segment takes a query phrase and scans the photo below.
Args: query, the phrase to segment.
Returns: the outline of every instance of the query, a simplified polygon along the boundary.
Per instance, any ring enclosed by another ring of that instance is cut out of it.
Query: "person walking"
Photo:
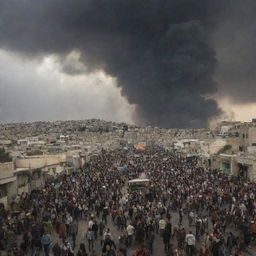
[[[86,234],[86,238],[88,242],[89,252],[91,252],[94,248],[94,232],[90,229],[89,228]]]
[[[127,248],[126,243],[127,245],[126,241],[127,241],[125,234],[122,232],[120,235],[118,240],[119,244],[119,251],[124,255],[122,256],[126,256],[127,254]]]
[[[57,240],[52,248],[52,251],[54,256],[61,256],[62,254],[62,250],[60,245],[58,241]]]
[[[134,226],[133,227],[130,223],[127,227],[126,232],[127,230],[127,242],[128,246],[131,246],[132,244],[133,237],[135,229]]]
[[[49,256],[49,247],[52,242],[52,239],[50,234],[46,234],[46,233],[42,236],[41,241],[43,247],[44,253],[45,256]]]
[[[188,231],[190,232],[186,235],[185,239],[186,249],[187,256],[192,256],[194,252],[196,240],[194,235],[193,235],[192,231]]]
[[[159,222],[159,232],[161,237],[163,237],[163,234],[167,223],[166,222],[162,217]]]
[[[153,255],[153,245],[155,237],[153,229],[152,231],[151,229],[148,233],[147,237],[146,238],[146,243],[148,251],[150,255]]]
[[[78,251],[76,256],[88,256],[88,255],[86,251],[85,244],[83,243],[81,243]]]
[[[165,251],[168,252],[170,248],[170,244],[171,234],[170,230],[167,228],[165,228],[163,232],[162,239],[163,237],[164,247]]]

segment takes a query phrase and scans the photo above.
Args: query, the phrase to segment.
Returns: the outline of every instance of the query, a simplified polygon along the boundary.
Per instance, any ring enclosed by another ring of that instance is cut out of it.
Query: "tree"
[[[227,144],[221,148],[218,152],[218,154],[221,154],[226,152],[231,149],[232,149],[232,146],[228,144]]]
[[[27,152],[27,156],[41,155],[43,155],[43,152],[40,150],[35,150]]]
[[[12,161],[10,157],[9,158],[9,153],[6,153],[4,149],[2,148],[0,148],[0,163],[7,162],[8,162]]]

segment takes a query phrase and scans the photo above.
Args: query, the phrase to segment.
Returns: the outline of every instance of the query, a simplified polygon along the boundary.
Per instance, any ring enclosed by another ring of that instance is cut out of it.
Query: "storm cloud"
[[[52,56],[44,58],[40,61],[20,58],[6,51],[0,50],[0,123],[17,122],[45,121],[66,120],[78,120],[94,118],[99,118],[109,121],[126,122],[131,123],[132,120],[131,115],[133,108],[120,96],[120,89],[115,86],[115,81],[101,72],[76,76],[72,76],[62,73],[62,68],[56,57]],[[75,60],[69,56],[67,61],[71,61],[76,68],[81,65],[75,62]]]
[[[214,46],[212,42],[214,33],[221,39],[225,31],[218,35],[215,28],[220,28],[220,23],[227,5],[235,1],[211,0],[87,0],[66,1],[60,0],[0,0],[0,48],[16,52],[30,58],[41,58],[45,56],[54,54],[64,61],[62,71],[72,75],[94,72],[101,70],[115,78],[123,96],[132,104],[136,105],[135,118],[139,124],[157,125],[163,127],[201,127],[205,126],[209,118],[218,115],[221,111],[214,100],[205,96],[216,93],[218,86],[214,79],[217,61]],[[74,51],[79,53],[80,66],[74,66],[69,54]]]

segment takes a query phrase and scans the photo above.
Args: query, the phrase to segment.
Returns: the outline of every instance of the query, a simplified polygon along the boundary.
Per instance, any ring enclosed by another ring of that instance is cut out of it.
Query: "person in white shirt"
[[[68,237],[70,233],[70,226],[73,221],[73,219],[71,215],[69,213],[66,218],[66,227]]]
[[[73,252],[73,250],[71,245],[66,239],[63,244],[62,250],[63,248],[64,253],[67,253],[68,254]]]
[[[127,233],[127,242],[128,246],[131,246],[132,242],[132,240],[134,233],[135,229],[134,226],[133,226],[130,224],[129,224],[126,229]]]
[[[109,228],[107,228],[103,235],[103,240],[105,240],[107,236],[112,240],[113,240],[113,237]]]
[[[164,230],[166,226],[166,221],[165,220],[161,218],[159,222],[159,232],[162,237]]]
[[[192,223],[194,219],[194,212],[191,210],[188,216],[189,226],[190,228],[192,225]]]
[[[192,231],[188,231],[190,232],[186,235],[185,240],[187,254],[188,256],[192,256],[194,251],[196,241],[195,237],[192,233]]]
[[[88,223],[88,228],[91,229],[92,229],[92,227],[94,224],[94,220],[91,218]]]

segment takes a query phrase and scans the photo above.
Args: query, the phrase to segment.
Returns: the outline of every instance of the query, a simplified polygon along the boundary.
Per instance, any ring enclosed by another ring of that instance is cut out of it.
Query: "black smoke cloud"
[[[254,103],[256,96],[256,36],[256,0],[244,0],[242,1],[231,1],[233,4],[226,8],[225,13],[223,15],[223,19],[219,24],[213,34],[213,44],[217,54],[218,63],[216,71],[216,79],[221,86],[219,88],[219,94],[227,96],[235,103]]]
[[[86,66],[86,72],[92,72],[96,70],[102,70],[116,78],[123,94],[129,102],[136,105],[136,117],[139,123],[169,127],[201,127],[205,126],[209,118],[217,115],[221,112],[214,100],[205,98],[205,96],[217,91],[217,85],[213,80],[216,64],[215,52],[210,41],[224,7],[223,0],[118,0],[20,0],[0,0],[0,47],[23,54],[29,57],[38,57],[50,54],[55,54],[64,58],[72,51],[77,51],[81,53],[80,61]],[[71,75],[82,71],[66,64],[63,69]]]

